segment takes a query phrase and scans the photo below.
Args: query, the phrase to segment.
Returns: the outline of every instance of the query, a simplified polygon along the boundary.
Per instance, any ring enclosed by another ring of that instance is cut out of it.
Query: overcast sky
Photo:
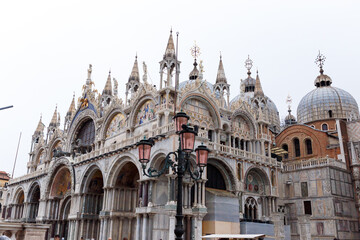
[[[326,56],[324,71],[333,79],[333,85],[344,89],[352,94],[359,103],[360,98],[358,70],[360,53],[359,9],[360,5],[357,1],[176,1],[2,1],[0,7],[0,107],[14,104],[14,108],[0,111],[0,169],[11,173],[20,131],[22,135],[14,177],[25,174],[32,137],[42,113],[44,125],[48,126],[57,103],[61,118],[61,129],[74,92],[77,99],[86,80],[88,64],[93,64],[93,80],[99,92],[103,90],[109,69],[119,82],[119,96],[123,97],[126,82],[130,74],[136,52],[140,63],[144,61],[148,64],[149,81],[159,86],[159,64],[166,47],[170,28],[179,33],[179,59],[182,63],[180,81],[187,80],[193,61],[189,51],[195,41],[200,48],[205,72],[203,77],[211,83],[215,82],[219,59],[219,54],[221,50],[226,76],[230,87],[231,99],[240,92],[240,80],[246,77],[244,62],[248,54],[254,62],[253,74],[258,69],[263,89],[266,95],[274,101],[282,118],[288,113],[285,101],[289,93],[293,99],[293,111],[295,116],[297,106],[302,97],[314,88],[313,82],[318,74],[318,69],[314,62],[319,50]]]

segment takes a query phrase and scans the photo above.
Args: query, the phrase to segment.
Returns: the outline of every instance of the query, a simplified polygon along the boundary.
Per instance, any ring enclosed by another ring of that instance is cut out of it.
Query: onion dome
[[[250,71],[252,67],[253,62],[248,55],[248,59],[245,62],[245,67],[246,67],[248,71],[247,74],[248,76],[243,82],[245,88],[245,92],[254,92],[255,90],[256,81],[255,79],[251,77],[251,71]]]
[[[106,84],[102,93],[102,94],[111,95],[112,95],[112,90],[111,75],[111,71],[109,71],[109,74],[107,79]]]
[[[288,112],[289,114],[286,116],[284,122],[285,120],[285,125],[289,125],[296,124],[297,122],[295,116],[294,117],[291,113],[291,109],[289,109]]]
[[[139,72],[138,68],[137,55],[136,55],[134,64],[132,70],[131,74],[128,80],[129,82],[131,81],[135,81],[139,82],[140,81]]]
[[[304,96],[301,100],[298,106],[297,113],[298,123],[307,123],[319,120],[332,119],[330,118],[345,119],[351,114],[354,115],[359,116],[359,112],[358,105],[356,101],[351,94],[342,89],[331,86],[332,82],[331,78],[323,73],[323,64],[325,60],[325,57],[319,53],[316,61],[320,69],[320,74],[315,80],[315,84],[316,88]]]
[[[197,69],[197,65],[198,65],[196,61],[196,58],[193,65],[194,65],[194,66],[193,70],[190,72],[189,77],[190,80],[196,80],[199,76],[199,70]]]

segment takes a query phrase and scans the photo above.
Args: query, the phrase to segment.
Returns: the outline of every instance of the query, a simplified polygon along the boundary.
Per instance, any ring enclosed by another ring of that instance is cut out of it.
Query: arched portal
[[[81,217],[82,227],[79,231],[79,238],[82,237],[85,239],[100,239],[100,221],[99,214],[103,207],[104,189],[104,185],[102,172],[95,166],[88,170],[84,177],[82,186],[81,213]]]
[[[147,206],[149,199],[148,192],[149,184],[147,183],[142,184],[143,188],[143,195],[139,200],[139,173],[138,169],[135,164],[131,162],[128,162],[123,165],[115,176],[112,188],[112,194],[113,198],[109,207],[110,210],[118,217],[112,218],[113,229],[118,229],[118,231],[114,231],[108,235],[115,239],[135,239],[136,226],[136,222],[135,211],[137,206],[140,201],[143,206]]]
[[[223,190],[226,190],[226,186],[224,178],[221,172],[214,166],[210,164],[208,164],[207,167],[207,178],[208,180],[205,185],[206,187],[211,188]]]
[[[29,193],[29,197],[28,206],[29,210],[28,221],[31,222],[36,222],[36,218],[38,214],[39,205],[40,193],[40,188],[38,184],[36,182],[31,188]]]
[[[71,174],[69,168],[66,166],[60,166],[54,175],[53,179],[51,183],[49,198],[47,202],[47,215],[48,221],[46,223],[51,224],[50,237],[54,237],[57,234],[64,238],[67,233],[65,233],[61,232],[64,227],[65,221],[61,217],[61,211],[66,203],[67,199],[71,192],[71,187],[72,183],[71,178]]]
[[[69,222],[68,218],[69,212],[70,214],[71,201],[71,197],[69,196],[63,201],[60,212],[59,221],[59,235],[63,237],[64,239],[68,239]]]
[[[18,191],[15,197],[15,203],[13,207],[15,207],[15,212],[13,220],[14,219],[20,220],[23,216],[24,204],[24,192],[22,189]]]

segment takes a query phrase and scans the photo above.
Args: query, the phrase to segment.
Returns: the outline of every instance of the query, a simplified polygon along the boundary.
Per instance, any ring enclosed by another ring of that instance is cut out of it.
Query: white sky
[[[333,85],[348,91],[360,102],[358,71],[360,52],[359,10],[360,2],[356,1],[194,1],[89,1],[1,1],[0,9],[0,107],[14,105],[14,108],[0,111],[0,169],[11,173],[20,131],[22,135],[15,173],[15,177],[25,174],[32,137],[42,112],[44,125],[48,126],[56,105],[61,115],[61,127],[63,128],[64,117],[68,109],[74,92],[78,98],[87,75],[88,63],[93,65],[93,80],[97,89],[102,92],[110,67],[113,76],[119,81],[119,95],[124,96],[124,88],[132,67],[136,51],[140,62],[145,61],[148,66],[148,72],[153,84],[159,85],[159,63],[165,50],[171,25],[174,32],[179,31],[179,60],[182,61],[180,80],[186,80],[191,69],[193,60],[189,51],[195,40],[201,49],[205,73],[204,78],[211,83],[215,82],[219,58],[219,51],[221,51],[226,75],[231,88],[231,99],[239,93],[240,80],[246,77],[244,62],[249,53],[254,62],[253,77],[258,67],[263,89],[266,95],[274,101],[282,117],[287,114],[286,99],[289,92],[293,99],[293,112],[296,113],[296,107],[303,96],[314,88],[313,82],[318,74],[318,69],[314,62],[319,49],[326,57],[324,71],[333,79]]]

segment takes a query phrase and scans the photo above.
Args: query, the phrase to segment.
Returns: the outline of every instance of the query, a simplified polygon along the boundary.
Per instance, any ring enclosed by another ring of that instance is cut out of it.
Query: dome
[[[359,115],[359,111],[357,103],[351,94],[341,89],[335,87],[324,85],[326,86],[320,86],[310,92],[303,97],[300,102],[297,109],[297,119],[299,123],[306,123],[318,120],[333,118],[338,118],[345,119],[350,113],[354,113],[357,117]],[[316,79],[320,79],[319,77]]]
[[[291,109],[289,109],[288,112],[289,114],[285,117],[284,121],[286,126],[287,125],[295,124],[297,123],[296,119],[291,113]]]
[[[269,98],[265,96],[266,102],[266,106],[268,110],[268,113],[266,112],[264,112],[264,114],[268,114],[268,116],[271,124],[279,128],[280,124],[279,116],[278,114],[278,110],[274,102]],[[230,104],[230,107],[234,104],[240,100],[246,102],[251,105],[252,99],[254,96],[254,92],[247,92],[238,95],[231,100],[229,104]]]

